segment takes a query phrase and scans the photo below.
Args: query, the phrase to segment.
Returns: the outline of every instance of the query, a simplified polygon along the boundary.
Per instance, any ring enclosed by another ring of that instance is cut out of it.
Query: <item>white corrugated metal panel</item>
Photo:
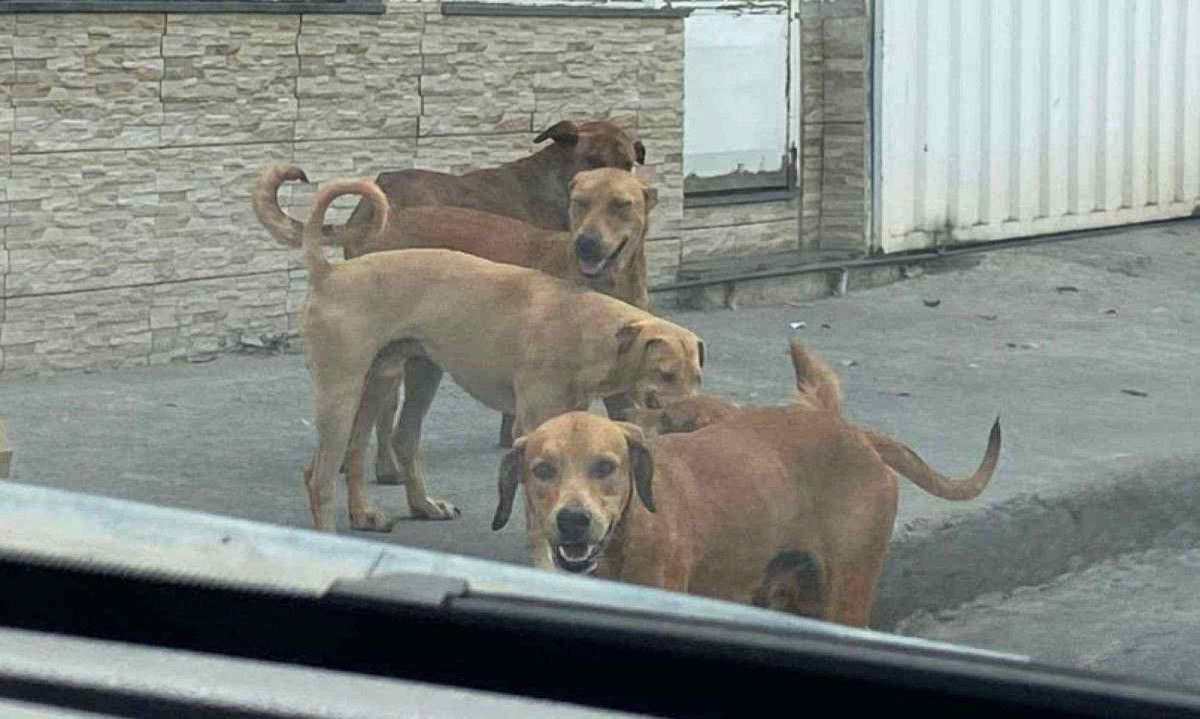
[[[1200,204],[1200,0],[877,0],[876,125],[876,243],[889,252],[946,242],[987,240],[1187,216]]]

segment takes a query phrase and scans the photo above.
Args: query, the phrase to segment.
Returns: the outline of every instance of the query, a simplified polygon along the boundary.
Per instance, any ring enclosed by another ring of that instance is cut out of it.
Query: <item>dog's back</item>
[[[398,209],[389,214],[389,230],[365,239],[362,243],[348,250],[353,257],[371,253],[406,248],[438,248],[469,253],[496,262],[541,269],[552,259],[557,260],[554,275],[562,277],[573,269],[568,264],[569,238],[567,233],[537,227],[516,219],[471,209],[443,205]]]

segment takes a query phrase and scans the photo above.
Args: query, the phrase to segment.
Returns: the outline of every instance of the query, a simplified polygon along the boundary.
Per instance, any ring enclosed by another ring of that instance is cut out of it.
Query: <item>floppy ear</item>
[[[643,430],[636,425],[624,422],[616,422],[625,434],[630,465],[630,470],[633,477],[634,487],[643,505],[651,512],[655,511],[652,489],[652,482],[654,471],[654,461],[653,456],[646,442]]]
[[[499,492],[499,498],[497,508],[492,521],[492,530],[496,531],[504,527],[510,518],[513,503],[523,470],[524,458],[524,449],[527,437],[522,436],[515,440],[512,448],[504,457],[500,467],[498,484]]]
[[[573,144],[578,141],[579,135],[579,129],[577,123],[567,120],[556,123],[542,132],[534,138],[534,143],[540,143],[547,139],[551,139],[557,143]]]
[[[644,327],[644,320],[635,320],[626,323],[619,328],[616,334],[616,338],[618,342],[618,354],[623,354],[629,351]]]
[[[643,189],[645,209],[648,214],[657,204],[658,200],[658,193],[656,187],[644,187]]]
[[[645,164],[646,153],[644,145],[640,140],[635,140],[633,143],[635,154],[635,159],[638,164],[643,165]]]

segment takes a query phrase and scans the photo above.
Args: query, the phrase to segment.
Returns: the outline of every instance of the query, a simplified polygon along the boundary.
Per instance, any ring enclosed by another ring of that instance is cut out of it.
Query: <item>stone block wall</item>
[[[459,172],[512,160],[533,152],[532,134],[562,118],[609,117],[637,131],[649,151],[642,173],[660,192],[647,246],[652,286],[672,282],[682,261],[786,246],[866,248],[866,0],[800,2],[804,28],[803,191],[789,201],[684,209],[682,167],[683,18],[677,17],[515,17],[443,15],[437,2],[389,0],[383,15],[241,14],[0,14],[0,377],[55,370],[138,365],[204,357],[242,342],[294,334],[307,286],[298,251],[274,243],[254,219],[248,198],[256,172],[272,162],[295,162],[315,180],[413,167]],[[305,216],[311,187],[286,187],[280,200],[295,216]],[[343,197],[330,219],[342,221],[355,201]]]
[[[297,251],[275,244],[254,220],[248,197],[256,171],[271,162],[296,162],[315,180],[411,167],[459,172],[511,160],[533,152],[532,134],[561,118],[607,116],[637,130],[648,148],[647,174],[658,187],[661,200],[651,232],[654,281],[671,280],[679,255],[682,202],[681,152],[682,18],[555,18],[443,16],[437,3],[390,1],[384,15],[44,14],[0,15],[0,376],[85,367],[142,365],[205,355],[263,335],[278,336],[294,331],[307,286]],[[288,189],[280,200],[303,217],[309,192]],[[343,219],[354,201],[345,197],[332,217]]]
[[[799,5],[801,28],[801,188],[801,233],[811,245],[825,251],[866,252],[870,246],[870,171],[871,133],[868,86],[871,80],[870,45],[871,30],[870,0],[806,0]]]

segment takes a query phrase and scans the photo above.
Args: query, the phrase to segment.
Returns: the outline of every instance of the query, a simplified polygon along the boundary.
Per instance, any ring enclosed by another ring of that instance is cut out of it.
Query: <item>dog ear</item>
[[[524,458],[524,449],[527,438],[523,436],[514,440],[512,447],[503,459],[500,467],[498,483],[499,497],[497,508],[492,521],[492,530],[496,531],[504,527],[510,518],[513,503],[520,481],[523,470]]]
[[[645,209],[648,214],[658,203],[658,193],[656,187],[643,187]]]
[[[629,351],[643,329],[645,324],[645,320],[633,320],[622,325],[618,330],[616,334],[616,338],[618,342],[618,354],[623,354]]]
[[[633,146],[635,153],[635,159],[638,165],[645,165],[646,153],[644,145],[640,140],[636,140],[633,142]]]
[[[655,507],[652,490],[652,482],[654,471],[654,461],[652,453],[647,444],[643,430],[639,426],[625,422],[616,422],[625,434],[630,464],[630,471],[632,475],[635,489],[643,505],[651,512],[655,512]]]
[[[534,143],[540,143],[547,139],[552,139],[555,143],[573,144],[577,142],[579,137],[579,126],[573,121],[565,120],[557,123],[542,132],[534,138]]]

